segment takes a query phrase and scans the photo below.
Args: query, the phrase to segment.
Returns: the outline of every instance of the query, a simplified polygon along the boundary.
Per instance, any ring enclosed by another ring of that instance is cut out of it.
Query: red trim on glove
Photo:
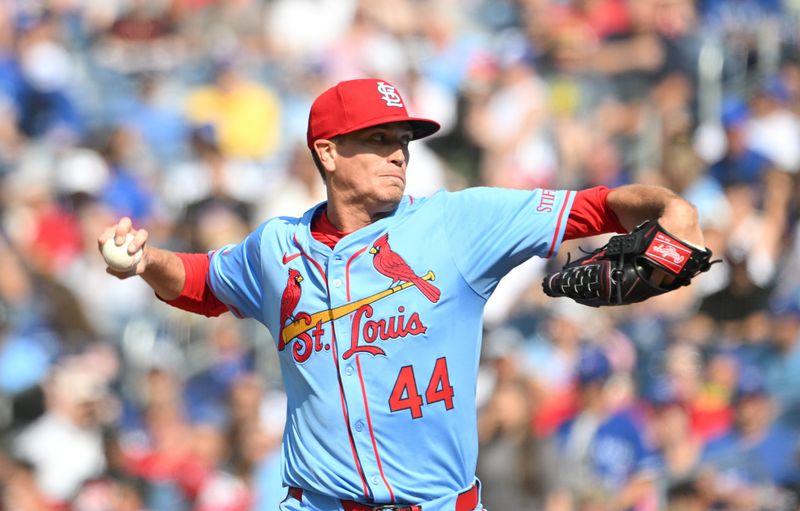
[[[185,281],[183,289],[178,297],[172,300],[162,300],[170,305],[183,310],[211,317],[220,315],[230,309],[214,295],[207,281],[210,264],[210,257],[206,254],[198,254],[176,253],[183,263],[185,272]]]
[[[568,240],[612,232],[619,233],[625,233],[629,232],[622,225],[614,212],[607,204],[607,196],[612,190],[602,185],[577,192],[568,219],[563,240]]]

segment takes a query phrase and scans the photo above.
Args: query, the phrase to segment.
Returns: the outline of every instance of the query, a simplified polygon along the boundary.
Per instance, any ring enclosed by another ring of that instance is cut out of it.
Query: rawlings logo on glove
[[[689,284],[695,276],[710,269],[711,265],[719,261],[710,261],[713,252],[707,249],[698,249],[678,239],[663,229],[658,222],[645,221],[628,234],[613,236],[606,245],[575,261],[568,261],[561,270],[545,277],[542,284],[546,294],[553,297],[567,296],[582,304],[597,307],[607,305],[621,305],[639,302]],[[650,279],[656,268],[673,277],[669,284],[655,285]]]
[[[660,261],[663,264],[671,269],[672,273],[676,274],[680,272],[688,258],[691,257],[692,250],[670,238],[661,232],[657,232],[653,241],[645,253],[648,258]]]

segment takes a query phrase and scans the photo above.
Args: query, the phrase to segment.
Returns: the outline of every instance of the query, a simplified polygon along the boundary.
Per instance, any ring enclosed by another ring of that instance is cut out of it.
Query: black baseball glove
[[[569,297],[582,304],[596,307],[610,305],[624,305],[643,301],[649,298],[690,284],[692,279],[699,274],[708,270],[712,264],[720,261],[711,261],[712,251],[698,249],[670,234],[657,221],[645,221],[628,234],[612,236],[606,245],[572,262],[568,260],[561,270],[545,277],[542,284],[546,294],[553,297]],[[668,285],[654,285],[649,279],[656,268],[674,277]]]

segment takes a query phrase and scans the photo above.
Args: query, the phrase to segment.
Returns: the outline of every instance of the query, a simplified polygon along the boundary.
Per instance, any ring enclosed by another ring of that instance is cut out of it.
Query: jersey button
[[[348,366],[345,368],[345,372],[347,376],[352,375],[353,371],[353,370],[352,366]]]
[[[334,280],[333,284],[335,288],[337,288],[341,287],[342,283],[342,280],[337,278],[337,279]]]
[[[364,424],[362,420],[358,420],[357,422],[356,420],[354,427],[357,432],[361,432],[363,430]]]
[[[378,476],[376,476],[378,475],[372,476],[371,481],[374,484],[378,484],[380,480]]]

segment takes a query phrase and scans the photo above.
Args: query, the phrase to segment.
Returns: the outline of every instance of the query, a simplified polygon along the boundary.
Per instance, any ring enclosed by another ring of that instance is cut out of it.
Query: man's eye
[[[383,133],[376,133],[372,135],[368,139],[371,143],[384,145],[387,144],[399,144],[404,147],[408,146],[411,140],[411,137],[405,137],[399,138]]]

